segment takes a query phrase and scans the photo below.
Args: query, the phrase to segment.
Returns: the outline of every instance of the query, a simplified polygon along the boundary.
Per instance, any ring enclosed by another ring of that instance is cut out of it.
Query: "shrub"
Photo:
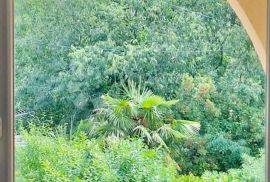
[[[172,156],[179,166],[181,175],[182,174],[187,174],[191,173],[195,175],[201,175],[203,174],[205,170],[218,170],[218,165],[215,159],[210,156],[206,146],[207,142],[206,138],[189,138],[175,144],[175,147],[171,147],[171,154]]]
[[[265,156],[264,152],[261,152],[260,156],[257,158],[246,155],[243,156],[244,160],[244,162],[241,169],[230,169],[227,173],[209,172],[205,172],[205,174],[203,174],[202,179],[207,180],[218,181],[222,180],[223,181],[230,181],[243,182],[241,181],[250,182],[264,182],[265,180]]]
[[[208,136],[192,138],[185,139],[180,142],[174,144],[174,147],[172,147],[172,156],[178,164],[181,170],[180,169],[181,174],[187,174],[191,173],[195,175],[202,175],[206,170],[213,171],[226,171],[232,168],[236,168],[242,165],[243,158],[243,154],[247,153],[249,151],[238,142],[235,142],[221,135],[217,136],[213,135],[214,136]]]
[[[245,147],[241,146],[241,143],[230,140],[221,135],[215,135],[217,136],[212,136],[208,139],[207,148],[208,153],[209,151],[209,156],[210,156],[216,160],[217,164],[219,164],[219,170],[224,171],[225,171],[231,168],[236,168],[241,166],[243,160],[242,158],[243,154],[247,153],[248,151]]]
[[[119,140],[115,138],[111,138],[105,141],[88,140],[82,133],[69,141],[61,130],[55,131],[45,129],[47,134],[40,129],[32,128],[30,132],[23,131],[23,138],[25,141],[25,146],[18,146],[16,155],[17,173],[17,178],[23,181],[55,182],[56,181],[66,182],[87,181],[102,181],[106,182],[123,181],[171,181],[175,178],[176,172],[176,164],[169,160],[161,150],[152,150],[147,148],[141,140]]]
[[[182,118],[194,121],[200,121],[201,126],[200,130],[200,134],[205,135],[212,135],[216,136],[221,134],[226,135],[227,140],[241,141],[241,145],[250,148],[250,152],[254,155],[258,154],[259,150],[264,144],[264,106],[265,106],[262,95],[263,95],[264,91],[263,87],[258,85],[261,82],[251,83],[249,79],[239,83],[237,86],[228,83],[238,83],[238,77],[234,77],[227,72],[226,77],[218,81],[213,78],[206,75],[200,76],[192,76],[189,74],[183,74],[181,85],[177,90],[177,95],[175,98],[180,99],[174,111]],[[253,85],[254,90],[252,89],[248,89],[249,85]]]
[[[244,155],[244,163],[242,167],[243,169],[241,170],[242,176],[246,176],[247,179],[253,181],[260,182],[264,182],[265,180],[265,153],[263,152],[261,152],[260,156],[257,158],[246,155]]]
[[[209,172],[205,172],[201,177],[193,176],[192,174],[188,175],[182,175],[177,177],[173,182],[265,182],[265,155],[263,151],[258,158],[251,157],[247,155],[244,155],[244,162],[241,169],[231,169],[226,173],[222,172],[220,173],[215,171]]]
[[[205,182],[202,178],[191,175],[181,175],[183,176],[179,176],[174,180],[172,181],[174,182]]]

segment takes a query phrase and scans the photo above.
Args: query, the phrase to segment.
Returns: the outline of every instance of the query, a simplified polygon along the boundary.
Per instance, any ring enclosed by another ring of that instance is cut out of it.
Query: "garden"
[[[15,0],[15,28],[16,120],[16,134],[22,141],[16,144],[16,181],[21,182],[154,182],[264,182],[265,172],[265,76],[253,46],[240,22],[225,0],[65,0]]]

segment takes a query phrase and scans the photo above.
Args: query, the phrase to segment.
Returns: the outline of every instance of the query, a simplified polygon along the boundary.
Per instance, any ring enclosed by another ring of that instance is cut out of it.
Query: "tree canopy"
[[[112,101],[116,101],[123,107],[135,100],[123,97],[122,85],[127,86],[130,81],[141,85],[153,94],[148,100],[148,104],[160,101],[178,100],[171,105],[169,113],[172,118],[200,123],[199,135],[170,145],[177,146],[175,151],[170,151],[175,161],[183,166],[184,173],[191,171],[195,174],[202,174],[204,169],[224,171],[230,168],[242,166],[242,153],[257,155],[264,144],[264,116],[265,76],[251,42],[237,17],[224,0],[83,0],[15,0],[15,49],[16,71],[16,109],[35,113],[33,118],[20,118],[26,127],[30,121],[41,122],[52,121],[54,126],[60,124],[69,123],[69,127],[78,126],[81,120],[97,119],[97,110],[104,108],[110,111],[120,109],[108,104]],[[125,118],[134,121],[134,116],[125,111]],[[111,124],[111,120],[107,117],[104,123]],[[142,133],[147,128],[139,128],[138,124],[137,128]],[[213,162],[208,160],[209,156],[214,156]],[[150,131],[159,129],[151,126]],[[192,156],[201,156],[198,160]],[[229,158],[234,158],[234,162],[230,162]],[[162,118],[162,124],[167,124]],[[143,103],[135,105],[141,107]]]

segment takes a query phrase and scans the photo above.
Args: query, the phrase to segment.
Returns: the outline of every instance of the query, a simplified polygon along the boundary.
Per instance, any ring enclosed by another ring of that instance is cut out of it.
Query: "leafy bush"
[[[202,179],[208,180],[209,179],[216,181],[222,180],[225,181],[236,181],[243,182],[241,181],[250,182],[264,182],[265,180],[265,155],[263,151],[258,158],[253,157],[246,155],[244,155],[244,161],[242,167],[239,169],[230,169],[227,173],[207,172],[203,174]]]
[[[172,156],[178,164],[180,168],[180,174],[187,174],[191,173],[195,175],[202,175],[206,170],[213,171],[226,171],[232,168],[237,168],[241,166],[243,161],[243,155],[248,153],[248,149],[242,146],[241,143],[234,142],[230,140],[225,138],[226,137],[215,135],[217,136],[207,136],[194,138],[190,138],[184,139],[180,142],[174,143],[174,147],[171,147],[172,151]]]
[[[265,154],[261,153],[260,157],[258,158],[251,157],[247,155],[244,155],[244,162],[241,169],[230,169],[227,173],[221,172],[223,173],[213,172],[205,172],[201,177],[193,176],[192,174],[188,175],[182,175],[177,177],[173,182],[264,182],[265,180]]]
[[[176,172],[176,164],[165,155],[162,151],[158,150],[148,149],[141,140],[120,140],[115,138],[111,138],[105,141],[101,142],[94,140],[89,140],[83,135],[75,136],[71,141],[67,140],[65,135],[60,130],[56,131],[49,130],[43,127],[43,129],[32,128],[30,132],[23,131],[23,138],[25,142],[25,146],[17,146],[16,161],[17,169],[16,173],[18,178],[22,181],[38,181],[42,182],[69,181],[102,181],[106,182],[121,181],[171,181],[175,178]]]
[[[253,157],[246,155],[244,157],[244,163],[242,167],[241,172],[242,176],[246,176],[246,179],[253,181],[260,182],[264,182],[265,180],[265,176],[266,166],[265,161],[266,163],[265,156],[265,152],[261,151],[261,152],[258,158]]]
[[[199,177],[198,177],[191,175],[180,175],[182,176],[178,176],[175,180],[172,181],[175,182],[207,182],[205,181]]]
[[[174,112],[182,118],[195,121],[200,121],[201,126],[200,133],[203,135],[224,135],[228,140],[232,140],[238,142],[242,145],[251,149],[251,153],[258,154],[260,148],[262,148],[264,144],[264,110],[263,112],[264,104],[263,97],[261,97],[263,90],[262,86],[256,85],[260,83],[254,83],[254,89],[247,89],[247,85],[252,83],[245,82],[239,83],[239,87],[246,89],[241,89],[232,85],[228,84],[229,79],[238,79],[234,78],[231,78],[231,75],[224,75],[230,77],[226,81],[224,77],[221,81],[216,81],[212,78],[208,76],[193,76],[189,74],[185,74],[182,78],[180,89],[176,90],[178,95],[175,98],[179,99],[179,103],[176,105],[176,109]],[[248,96],[243,97],[243,94]]]
[[[209,151],[207,149],[207,142],[206,138],[201,138],[197,137],[199,138],[190,138],[182,140],[181,142],[176,143],[175,142],[173,147],[171,147],[171,152],[172,158],[176,161],[179,166],[180,170],[180,174],[187,174],[191,173],[198,176],[204,173],[205,170],[218,170],[219,166],[215,158],[210,155],[209,156]]]
[[[231,168],[236,168],[242,165],[242,158],[243,154],[247,153],[248,151],[245,147],[241,146],[241,144],[225,138],[222,136],[217,136],[219,135],[215,136],[211,136],[211,137],[208,141],[207,145],[207,149],[209,152],[209,156],[210,156],[216,160],[219,165],[219,170],[225,171]]]
[[[17,180],[24,182],[33,181],[68,181],[109,181],[164,181],[183,182],[187,181],[202,182],[208,182],[233,181],[261,182],[265,181],[265,155],[263,151],[258,159],[244,154],[244,161],[242,167],[238,169],[230,169],[227,173],[209,172],[204,173],[201,177],[191,175],[181,175],[177,176],[177,164],[163,151],[159,149],[148,149],[140,139],[128,139],[124,140],[113,137],[102,140],[89,140],[86,136],[81,133],[74,136],[72,140],[68,140],[64,128],[59,128],[53,130],[43,125],[37,128],[32,126],[30,132],[22,131],[25,144],[17,146],[16,157],[16,174]]]

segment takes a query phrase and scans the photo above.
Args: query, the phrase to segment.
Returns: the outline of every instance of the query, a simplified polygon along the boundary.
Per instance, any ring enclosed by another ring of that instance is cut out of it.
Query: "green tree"
[[[56,124],[72,121],[77,125],[77,121],[91,117],[95,110],[102,107],[103,101],[100,97],[107,93],[112,99],[120,98],[126,101],[131,99],[118,97],[121,92],[121,83],[127,80],[141,81],[145,87],[151,90],[165,101],[175,99],[180,100],[170,109],[162,109],[165,113],[185,120],[200,121],[200,136],[210,135],[213,139],[220,134],[227,143],[236,143],[240,147],[249,148],[252,155],[256,155],[264,144],[264,114],[265,76],[252,45],[240,22],[225,0],[111,0],[68,0],[64,1],[42,0],[16,0],[15,13],[16,108],[35,112],[35,117],[39,122],[52,121]],[[185,158],[192,163],[197,164],[192,156]],[[115,107],[105,106],[107,112]],[[25,123],[29,122],[28,118],[23,119]],[[219,146],[212,146],[213,150]],[[223,165],[218,164],[217,169]],[[153,131],[158,130],[153,126]]]
[[[62,119],[67,122],[71,116],[76,115],[77,120],[89,117],[90,111],[95,108],[101,95],[109,92],[113,93],[122,81],[128,78],[137,81],[141,78],[143,83],[157,94],[168,99],[176,98],[182,75],[187,73],[193,76],[202,75],[208,75],[217,83],[223,80],[225,73],[230,73],[232,78],[242,76],[243,80],[250,79],[253,83],[263,79],[263,73],[254,55],[254,51],[247,36],[233,12],[223,0],[211,2],[204,0],[197,1],[193,0],[189,1],[146,1],[136,0],[128,1],[124,0],[112,1],[108,0],[92,1],[85,0],[53,1],[17,0],[16,5],[15,23],[16,49],[16,75],[17,83],[16,88],[17,108],[39,112],[58,113],[62,116],[54,119],[58,122]],[[244,74],[246,68],[251,71],[252,75]]]

